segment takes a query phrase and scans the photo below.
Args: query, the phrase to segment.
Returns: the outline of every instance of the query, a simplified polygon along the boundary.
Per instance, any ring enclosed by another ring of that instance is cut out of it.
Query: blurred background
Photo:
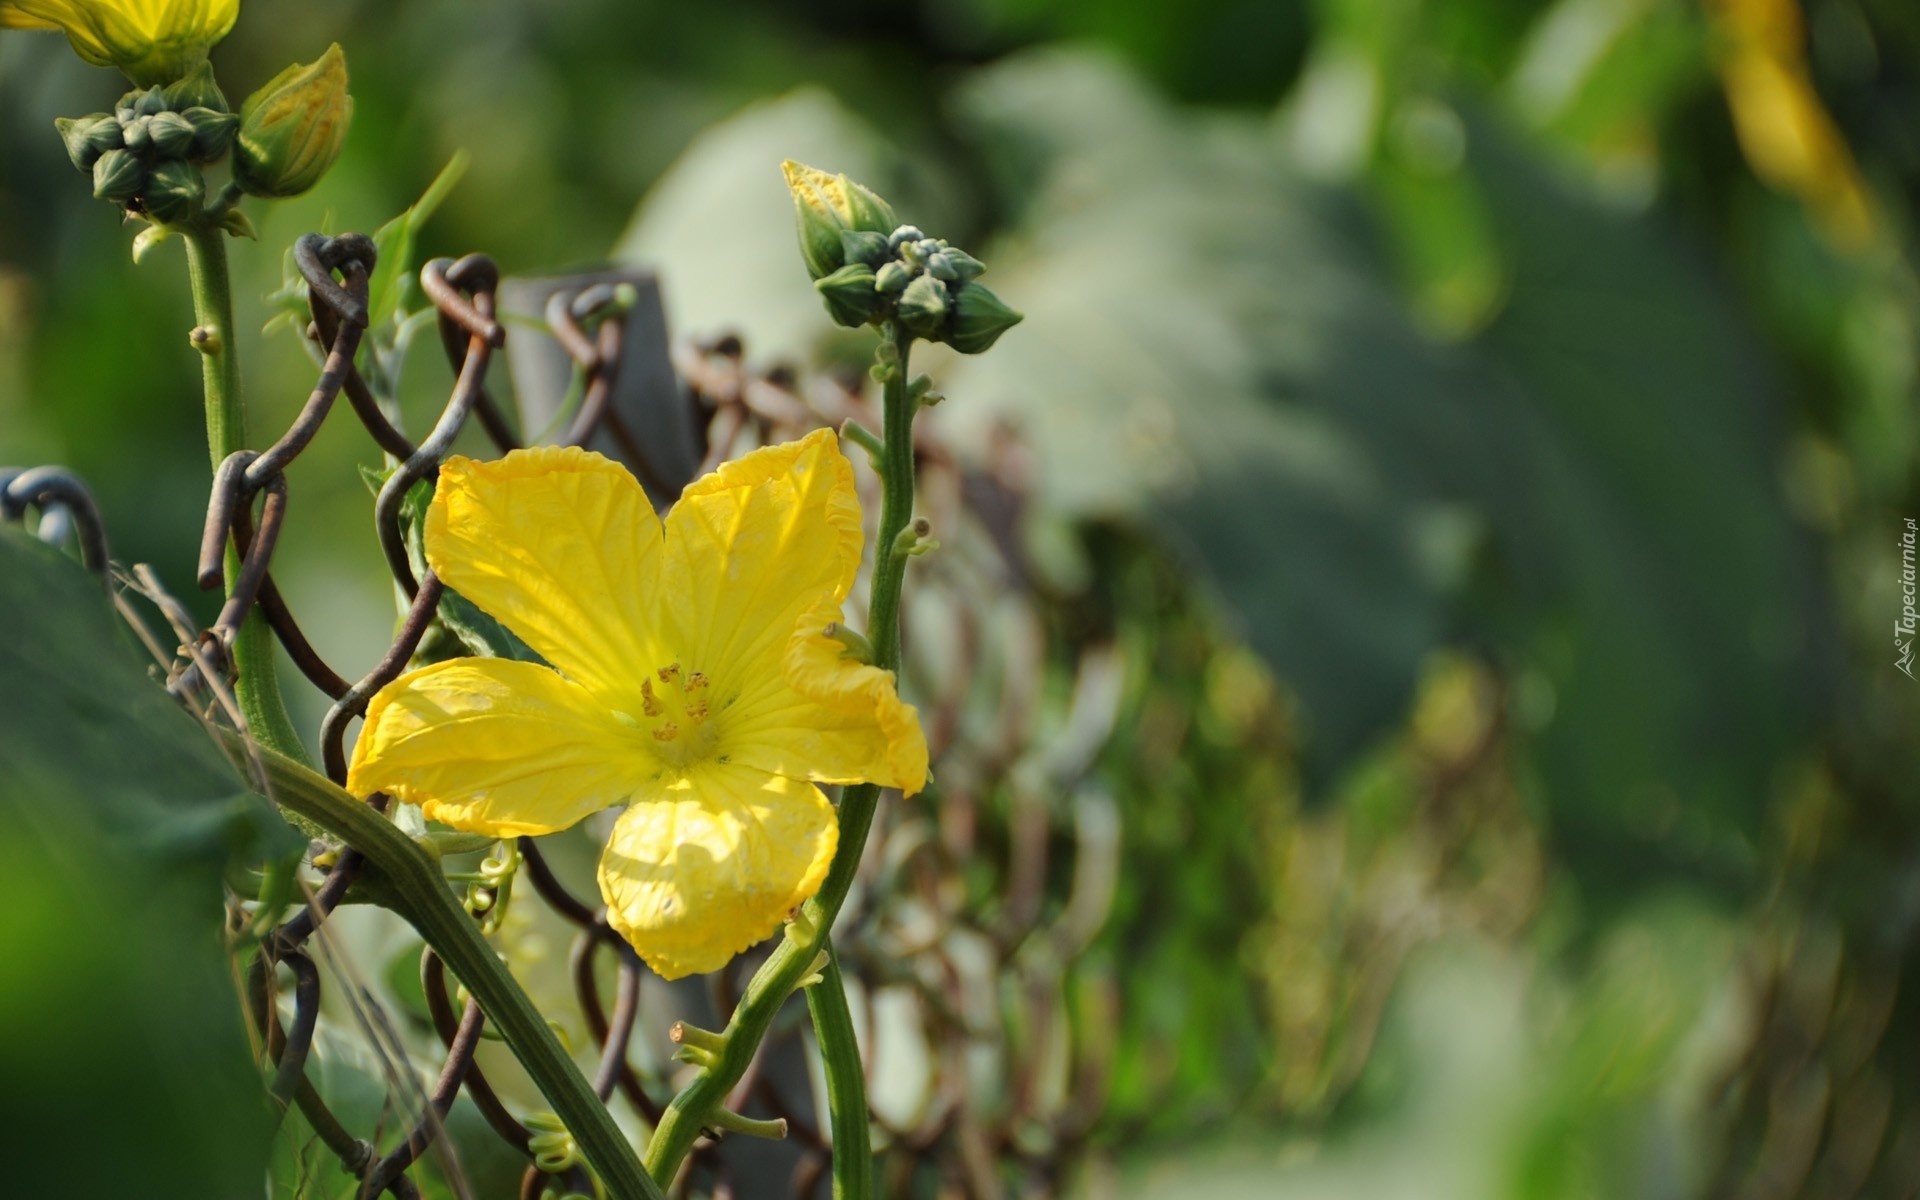
[[[657,270],[671,330],[759,379],[831,378],[871,346],[827,322],[795,252],[783,157],[865,180],[923,229],[971,249],[1026,321],[983,358],[923,357],[948,400],[930,418],[976,549],[931,572],[909,634],[926,665],[907,691],[930,712],[952,697],[939,805],[920,812],[952,918],[991,949],[980,1014],[943,1017],[906,982],[871,979],[862,1004],[883,1042],[876,1095],[889,1194],[1387,1198],[1920,1196],[1920,685],[1897,669],[1902,533],[1916,516],[1920,11],[1907,0],[1131,0],[762,3],[250,0],[213,62],[234,101],[286,64],[342,43],[358,108],[343,160],[313,194],[252,210],[261,239],[233,246],[242,328],[265,325],[297,235],[373,229],[411,204],[459,151],[469,165],[420,236],[422,256],[485,251],[513,275],[621,261]],[[130,262],[131,235],[66,162],[52,119],[111,107],[120,79],[80,63],[57,36],[3,35],[0,53],[0,462],[69,464],[92,483],[123,561],[150,563],[188,603],[207,476],[189,306],[177,245]],[[329,661],[369,664],[390,638],[395,610],[357,466],[378,458],[360,430],[336,420],[296,465],[277,578]],[[256,445],[292,419],[314,368],[285,327],[242,348]],[[398,386],[411,419],[429,421],[451,382],[437,354],[417,354]],[[951,1094],[932,1027],[952,1018],[973,1089]],[[877,906],[876,958],[914,914]],[[274,1162],[285,1191],[299,1136],[283,1131]],[[322,698],[301,693],[295,717],[312,729]]]

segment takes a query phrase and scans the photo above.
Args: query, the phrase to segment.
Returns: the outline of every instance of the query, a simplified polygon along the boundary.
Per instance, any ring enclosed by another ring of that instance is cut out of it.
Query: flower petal
[[[796,621],[825,598],[837,609],[851,589],[862,556],[861,513],[851,466],[830,430],[819,430],[797,441],[756,450],[689,485],[666,518],[661,592],[673,643],[688,669],[706,673],[724,704],[748,691],[757,676],[777,675]]]
[[[823,882],[839,839],[835,813],[817,787],[737,765],[708,765],[662,787],[646,789],[619,818],[600,864],[599,879],[611,926],[626,937],[654,970],[667,979],[716,970],[743,950],[773,934],[791,910],[813,894]]]
[[[824,635],[825,627],[840,616],[838,603],[821,602],[802,617],[786,652],[783,674],[748,690],[726,715],[726,749],[733,761],[782,775],[825,783],[871,782],[900,789],[909,797],[922,789],[928,776],[928,750],[916,710],[898,697],[893,673],[843,657],[844,644]]]
[[[49,3],[45,0],[0,0],[0,27],[43,30],[58,30],[63,28],[61,21],[47,14],[52,11],[66,17],[70,12],[70,5],[64,0]]]
[[[647,632],[647,612],[660,556],[661,526],[637,481],[622,466],[595,453],[575,448],[544,447],[513,451],[496,463],[453,457],[443,465],[424,531],[428,562],[443,581],[511,629],[562,673],[623,711],[638,711],[637,682],[664,660]]]
[[[640,749],[638,732],[623,725],[595,696],[542,665],[507,660],[467,658],[439,663],[404,675],[372,697],[346,782],[349,791],[364,797],[378,791],[421,805],[427,816],[463,830],[502,836],[538,835],[566,828],[593,812],[626,801],[658,765]]]

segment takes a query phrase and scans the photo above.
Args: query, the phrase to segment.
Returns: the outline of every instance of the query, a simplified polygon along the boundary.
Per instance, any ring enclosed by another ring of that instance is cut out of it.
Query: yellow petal
[[[760,678],[779,675],[787,645],[803,613],[826,600],[837,610],[851,588],[861,559],[861,513],[851,467],[830,430],[819,430],[799,440],[754,451],[688,486],[667,517],[661,587],[670,640],[686,669],[705,673],[722,705],[747,693]]]
[[[563,674],[603,699],[608,707],[637,712],[639,680],[665,660],[646,631],[660,555],[661,526],[637,481],[623,467],[595,453],[575,448],[542,447],[515,451],[495,463],[452,457],[443,465],[424,531],[427,561],[443,581],[511,629]]]
[[[842,225],[850,224],[852,209],[846,194],[844,176],[837,176],[792,160],[782,162],[783,175],[796,201],[817,212],[825,220]]]
[[[426,815],[456,828],[503,837],[549,833],[568,827],[591,813],[626,801],[658,766],[639,749],[638,733],[589,693],[542,665],[497,659],[455,659],[406,674],[374,695],[349,768],[348,790],[363,797],[378,791],[421,805]]]
[[[646,788],[618,820],[599,867],[599,879],[611,926],[627,938],[652,968],[666,979],[716,970],[741,951],[773,934],[790,911],[813,894],[823,882],[839,838],[834,812],[817,787],[737,765],[709,765],[664,786]]]
[[[901,789],[909,797],[921,790],[928,776],[928,750],[916,711],[899,698],[893,673],[843,657],[844,644],[823,634],[826,625],[840,617],[837,603],[822,602],[805,615],[789,643],[782,676],[770,677],[744,695],[727,715],[726,746],[732,761],[780,774],[827,783],[871,782]]]
[[[96,65],[120,67],[140,86],[173,82],[205,57],[207,48],[224,38],[237,18],[238,0],[3,0],[0,4],[0,26],[64,30],[77,54]]]
[[[70,6],[65,3],[34,3],[30,0],[0,0],[0,27],[26,29],[57,30],[62,28],[61,22],[46,14],[51,11],[64,13],[70,11]]]

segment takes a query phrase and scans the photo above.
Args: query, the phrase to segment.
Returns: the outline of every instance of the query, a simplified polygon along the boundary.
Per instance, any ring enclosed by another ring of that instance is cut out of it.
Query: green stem
[[[615,1200],[662,1200],[662,1191],[642,1168],[628,1141],[543,1018],[447,886],[437,861],[376,811],[306,767],[285,756],[236,741],[228,743],[234,753],[255,755],[266,770],[269,797],[282,807],[308,819],[359,851],[390,887],[396,910],[415,928],[476,999],[566,1127]]]
[[[672,1178],[711,1112],[721,1106],[746,1069],[777,1012],[808,971],[822,947],[831,950],[828,934],[854,880],[876,809],[880,788],[864,783],[844,788],[839,807],[840,842],[822,889],[803,905],[803,920],[789,926],[787,936],[751,980],[724,1033],[725,1049],[670,1103],[646,1151],[647,1168],[657,1178]],[[894,544],[911,519],[914,497],[914,462],[911,433],[916,404],[907,387],[911,333],[891,323],[882,332],[898,353],[884,391],[883,494],[867,632],[878,668],[898,673],[900,662],[899,609],[907,557],[894,552]],[[872,1193],[872,1161],[864,1076],[836,960],[830,958],[821,982],[808,990],[808,1001],[826,1069],[832,1121],[834,1197],[838,1200],[865,1200]]]
[[[806,990],[807,1003],[824,1066],[832,1144],[833,1194],[839,1200],[871,1194],[872,1154],[867,1102],[864,1089],[865,1073],[836,955],[832,948],[820,982]]]
[[[194,343],[201,353],[206,426],[211,463],[215,472],[226,458],[247,444],[240,387],[236,335],[224,233],[215,221],[201,219],[183,229],[196,322]],[[304,764],[310,760],[286,710],[275,673],[272,633],[257,608],[247,612],[233,646],[236,701],[250,733],[259,742]],[[238,559],[230,545],[226,551],[225,579],[229,592],[239,577]]]

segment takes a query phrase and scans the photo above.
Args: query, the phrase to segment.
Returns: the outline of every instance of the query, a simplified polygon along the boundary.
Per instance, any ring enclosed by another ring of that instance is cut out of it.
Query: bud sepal
[[[871,266],[856,262],[849,263],[815,282],[814,287],[822,296],[833,320],[842,326],[857,328],[869,323],[881,309],[885,297],[875,289],[875,272]]]
[[[954,313],[945,340],[957,351],[967,354],[979,354],[990,348],[1002,334],[1024,319],[1022,314],[1006,305],[991,290],[975,282],[966,282],[954,292]]]

